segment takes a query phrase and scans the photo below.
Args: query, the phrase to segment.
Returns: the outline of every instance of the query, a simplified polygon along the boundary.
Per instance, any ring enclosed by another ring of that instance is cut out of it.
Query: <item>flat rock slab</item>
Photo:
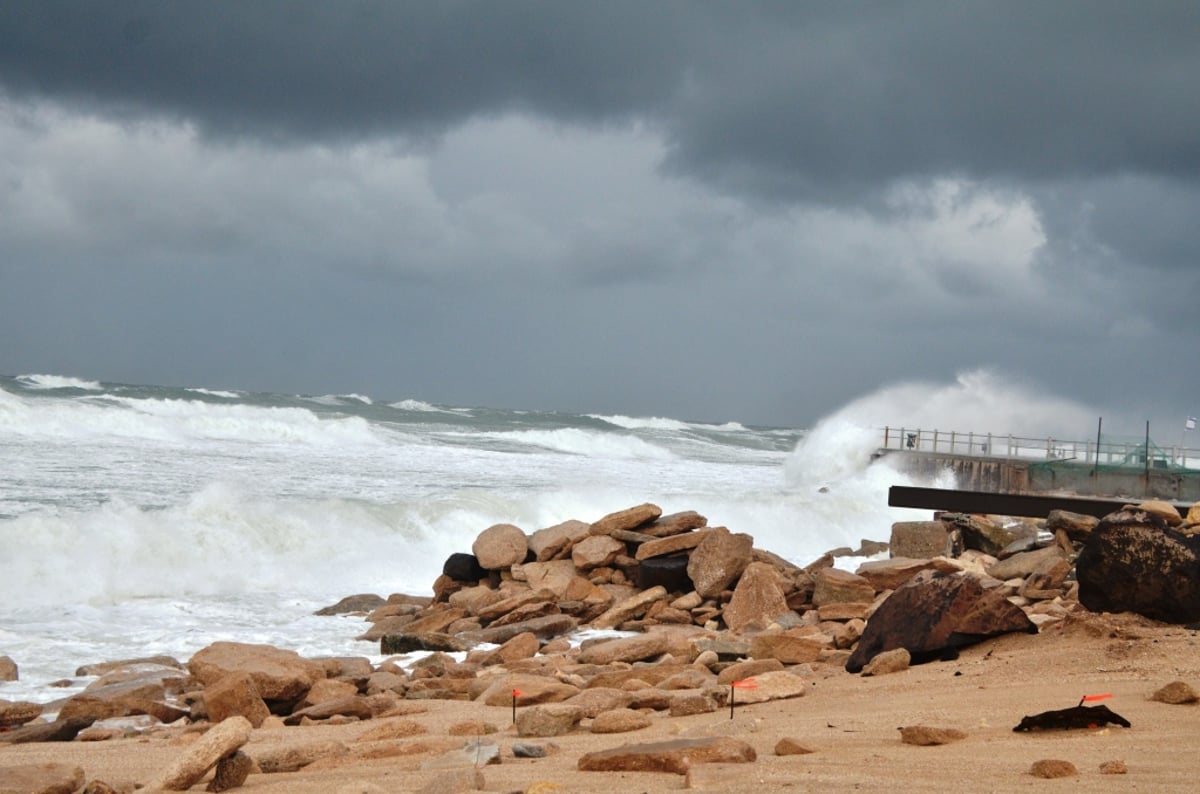
[[[731,737],[714,737],[699,739],[681,739],[663,742],[626,745],[608,750],[587,753],[578,760],[578,769],[582,771],[640,771],[685,774],[694,764],[715,763],[746,763],[755,761],[757,757],[753,748],[745,742]]]

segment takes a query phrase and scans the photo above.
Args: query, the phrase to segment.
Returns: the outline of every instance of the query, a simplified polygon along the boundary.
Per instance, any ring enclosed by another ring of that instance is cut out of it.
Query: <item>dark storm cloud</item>
[[[54,371],[100,379],[302,392],[354,392],[455,403],[801,424],[880,384],[990,365],[1035,378],[1070,397],[1170,415],[1200,387],[1184,362],[1199,345],[1196,213],[1200,210],[1200,4],[1179,2],[455,2],[60,2],[43,0],[0,3],[0,372]]]
[[[906,3],[454,2],[10,3],[0,9],[0,81],[13,92],[92,101],[98,105],[177,115],[212,133],[307,137],[436,134],[470,117],[520,110],[568,121],[606,122],[645,118],[662,127],[672,147],[672,167],[753,194],[830,199],[899,179],[936,175],[1036,179],[1133,172],[1191,180],[1200,172],[1200,51],[1196,46],[1200,5],[1174,2],[912,2]]]

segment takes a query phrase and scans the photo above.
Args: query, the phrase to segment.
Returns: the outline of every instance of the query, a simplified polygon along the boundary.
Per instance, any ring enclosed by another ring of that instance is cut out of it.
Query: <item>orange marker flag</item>
[[[1085,695],[1082,697],[1079,705],[1082,705],[1083,703],[1103,700],[1113,697],[1111,693],[1099,693],[1101,694]]]
[[[757,681],[752,677],[750,677],[733,682],[731,686],[738,689],[752,689],[757,688]]]

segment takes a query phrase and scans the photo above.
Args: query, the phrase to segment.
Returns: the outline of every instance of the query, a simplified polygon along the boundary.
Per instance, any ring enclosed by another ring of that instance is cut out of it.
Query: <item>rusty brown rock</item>
[[[693,549],[705,538],[706,530],[681,533],[645,542],[640,545],[636,552],[636,559],[643,560],[666,555],[681,551],[685,551]]]
[[[1192,704],[1200,701],[1200,696],[1193,687],[1182,681],[1174,681],[1163,686],[1152,694],[1151,700],[1169,704]]]
[[[293,651],[276,648],[268,645],[222,642],[214,643],[196,653],[188,663],[189,672],[203,685],[207,686],[232,673],[245,672],[251,676],[261,697],[269,703],[273,700],[294,701],[302,697],[315,682],[325,677],[324,666],[317,662],[304,659]]]
[[[213,726],[206,732],[164,771],[150,787],[172,791],[185,791],[198,782],[223,758],[239,750],[249,739],[253,729],[248,720],[240,716],[234,716]]]
[[[1048,779],[1074,777],[1079,775],[1077,768],[1069,761],[1057,759],[1043,759],[1034,762],[1031,766],[1030,772],[1033,776]]]
[[[849,572],[834,568],[824,568],[814,574],[814,589],[811,602],[818,607],[828,604],[843,603],[869,603],[874,600],[876,592],[875,587],[865,578]]]
[[[687,575],[694,585],[694,589],[702,596],[708,598],[717,596],[732,585],[751,562],[753,539],[750,535],[741,533],[734,534],[724,527],[715,527],[706,531],[704,539],[691,553],[687,567]]]
[[[514,525],[501,523],[491,526],[480,533],[472,545],[472,553],[477,559],[480,566],[486,570],[502,570],[524,561],[529,552],[528,539],[524,531]]]
[[[577,766],[581,771],[641,771],[685,774],[693,764],[712,763],[746,763],[755,761],[757,756],[753,748],[743,741],[729,737],[683,739],[661,742],[628,745],[586,754],[579,759]]]
[[[753,625],[764,629],[776,618],[789,611],[785,595],[776,569],[767,563],[752,562],[743,571],[734,590],[733,595],[723,612],[723,620],[729,629],[736,632]]]
[[[235,672],[221,678],[204,688],[204,699],[207,712],[211,722],[217,723],[236,715],[246,718],[254,728],[258,728],[270,714],[270,710],[260,695],[250,674],[245,672]]]
[[[615,530],[635,530],[643,525],[653,521],[662,515],[662,508],[650,503],[646,503],[641,505],[611,513],[592,523],[589,532],[593,536],[609,535]]]

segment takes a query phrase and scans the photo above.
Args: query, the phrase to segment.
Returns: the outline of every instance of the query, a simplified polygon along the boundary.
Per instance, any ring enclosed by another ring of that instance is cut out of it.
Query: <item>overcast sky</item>
[[[1179,423],[1200,411],[1200,4],[1185,2],[792,2],[517,1],[323,2],[70,2],[10,0],[0,5],[0,373],[58,373],[107,381],[312,393],[354,392],[384,399],[806,426],[857,397],[905,380],[953,382],[958,373],[982,369],[1109,414]]]

